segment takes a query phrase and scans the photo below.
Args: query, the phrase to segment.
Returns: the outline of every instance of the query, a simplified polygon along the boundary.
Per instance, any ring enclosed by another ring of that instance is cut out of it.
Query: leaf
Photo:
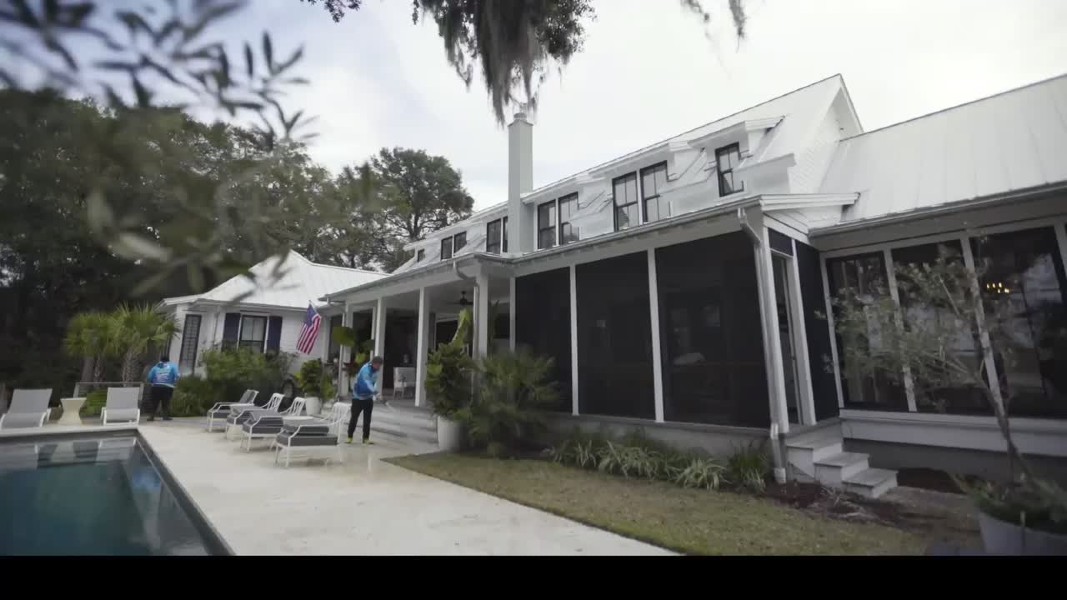
[[[303,58],[304,48],[302,45],[294,51],[290,58],[277,65],[277,67],[274,73],[279,74],[287,70]]]
[[[170,257],[170,251],[160,246],[157,242],[142,235],[128,232],[119,233],[111,245],[116,253],[123,257],[131,260],[146,259],[162,262],[167,261]]]
[[[264,31],[262,41],[264,56],[268,69],[271,74],[275,73],[272,42],[268,32]]]
[[[246,42],[244,45],[244,52],[246,64],[246,70],[247,74],[250,79],[254,76],[254,60],[252,50],[250,45]]]
[[[141,15],[133,11],[118,11],[116,15],[126,26],[131,36],[137,37],[138,32],[142,31],[151,35],[153,34],[151,27],[144,19]]]
[[[114,222],[114,214],[103,195],[101,189],[94,189],[86,199],[87,216],[87,220],[91,230],[95,233],[103,233],[112,227]]]

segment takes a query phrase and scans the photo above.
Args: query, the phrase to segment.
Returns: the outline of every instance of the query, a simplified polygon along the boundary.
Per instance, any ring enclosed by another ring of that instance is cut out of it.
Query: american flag
[[[311,304],[309,303],[301,331],[298,338],[297,345],[298,351],[304,354],[311,354],[317,338],[321,324],[322,318],[313,308]]]

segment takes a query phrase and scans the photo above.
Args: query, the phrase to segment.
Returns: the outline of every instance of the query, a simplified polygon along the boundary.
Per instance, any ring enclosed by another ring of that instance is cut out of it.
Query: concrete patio
[[[201,419],[181,419],[170,422],[142,423],[138,430],[237,555],[667,555],[671,552],[417,473],[383,462],[383,458],[435,451],[431,446],[390,442],[369,446],[345,446],[345,464],[295,459],[290,469],[274,465],[273,454],[265,450],[242,451],[236,441],[227,442],[221,433],[206,433]]]

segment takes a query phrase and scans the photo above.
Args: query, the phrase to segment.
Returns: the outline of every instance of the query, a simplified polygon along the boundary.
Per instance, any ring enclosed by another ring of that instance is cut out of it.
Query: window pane
[[[1067,418],[1067,317],[1065,313],[1064,296],[1067,285],[1054,231],[1048,228],[997,234],[971,240],[977,266],[985,265],[987,269],[980,281],[981,291],[988,296],[1007,296],[1011,310],[1009,320],[1002,324],[1002,332],[993,341],[997,368],[1005,394],[1010,400],[1009,414],[1015,416]]]
[[[577,209],[577,194],[573,194],[559,199],[559,204],[560,222],[568,222]]]
[[[616,179],[613,186],[614,202],[616,206],[623,206],[637,201],[637,178],[636,174],[630,174]]]
[[[762,427],[771,422],[762,342],[763,338],[752,244],[744,234],[738,232],[657,249],[656,260],[660,312],[661,346],[664,382],[664,416],[667,421]]]
[[[580,239],[579,228],[570,223],[566,223],[561,226],[561,231],[562,243],[566,244],[578,241]]]
[[[441,250],[440,252],[442,260],[450,259],[452,256],[452,238],[448,237],[441,240]]]
[[[663,187],[666,182],[666,177],[667,167],[666,163],[662,163],[642,170],[642,197],[649,198],[661,194]]]
[[[466,232],[456,233],[453,239],[453,253],[457,252],[461,249],[466,245]]]
[[[579,392],[580,412],[586,414],[621,416],[651,419],[654,415],[650,316],[647,254],[643,252],[611,259],[578,265],[576,271],[578,308]]]
[[[659,198],[653,198],[645,201],[646,213],[647,222],[654,222],[660,220],[659,209]]]
[[[623,230],[628,228],[635,223],[631,223],[628,213],[625,208],[616,208],[616,230]]]
[[[872,376],[863,375],[850,367],[845,357],[846,352],[842,337],[837,336],[844,403],[849,408],[907,411],[907,401],[903,386],[902,373],[885,371]],[[835,296],[847,288],[860,294],[871,295],[888,292],[886,272],[882,252],[828,260],[827,267],[831,294]],[[879,339],[878,331],[872,330],[869,335],[875,340]]]
[[[501,220],[495,220],[487,224],[486,243],[486,251],[490,253],[500,253],[501,241]]]
[[[503,252],[508,252],[508,217],[504,217],[502,221],[502,246]]]
[[[991,409],[981,389],[974,386],[934,387],[913,374],[917,410],[922,412],[966,414],[991,414]],[[921,305],[901,290],[899,296],[906,327],[921,327],[931,331],[954,331],[961,328],[950,306],[933,306]],[[962,262],[962,250],[958,240],[892,250],[893,262],[898,266],[911,265],[933,265],[943,252],[948,260]],[[972,332],[953,341],[951,351],[956,358],[971,368],[980,369],[982,365],[976,327]],[[898,282],[902,278],[898,270]]]

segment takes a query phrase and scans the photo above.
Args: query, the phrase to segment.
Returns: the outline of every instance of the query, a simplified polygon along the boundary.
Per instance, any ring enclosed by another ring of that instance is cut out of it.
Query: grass
[[[926,541],[918,535],[886,526],[845,522],[811,516],[769,500],[736,493],[687,489],[661,482],[628,479],[537,460],[497,460],[465,455],[435,454],[388,459],[398,466],[678,552],[694,555],[877,555],[922,554]]]

